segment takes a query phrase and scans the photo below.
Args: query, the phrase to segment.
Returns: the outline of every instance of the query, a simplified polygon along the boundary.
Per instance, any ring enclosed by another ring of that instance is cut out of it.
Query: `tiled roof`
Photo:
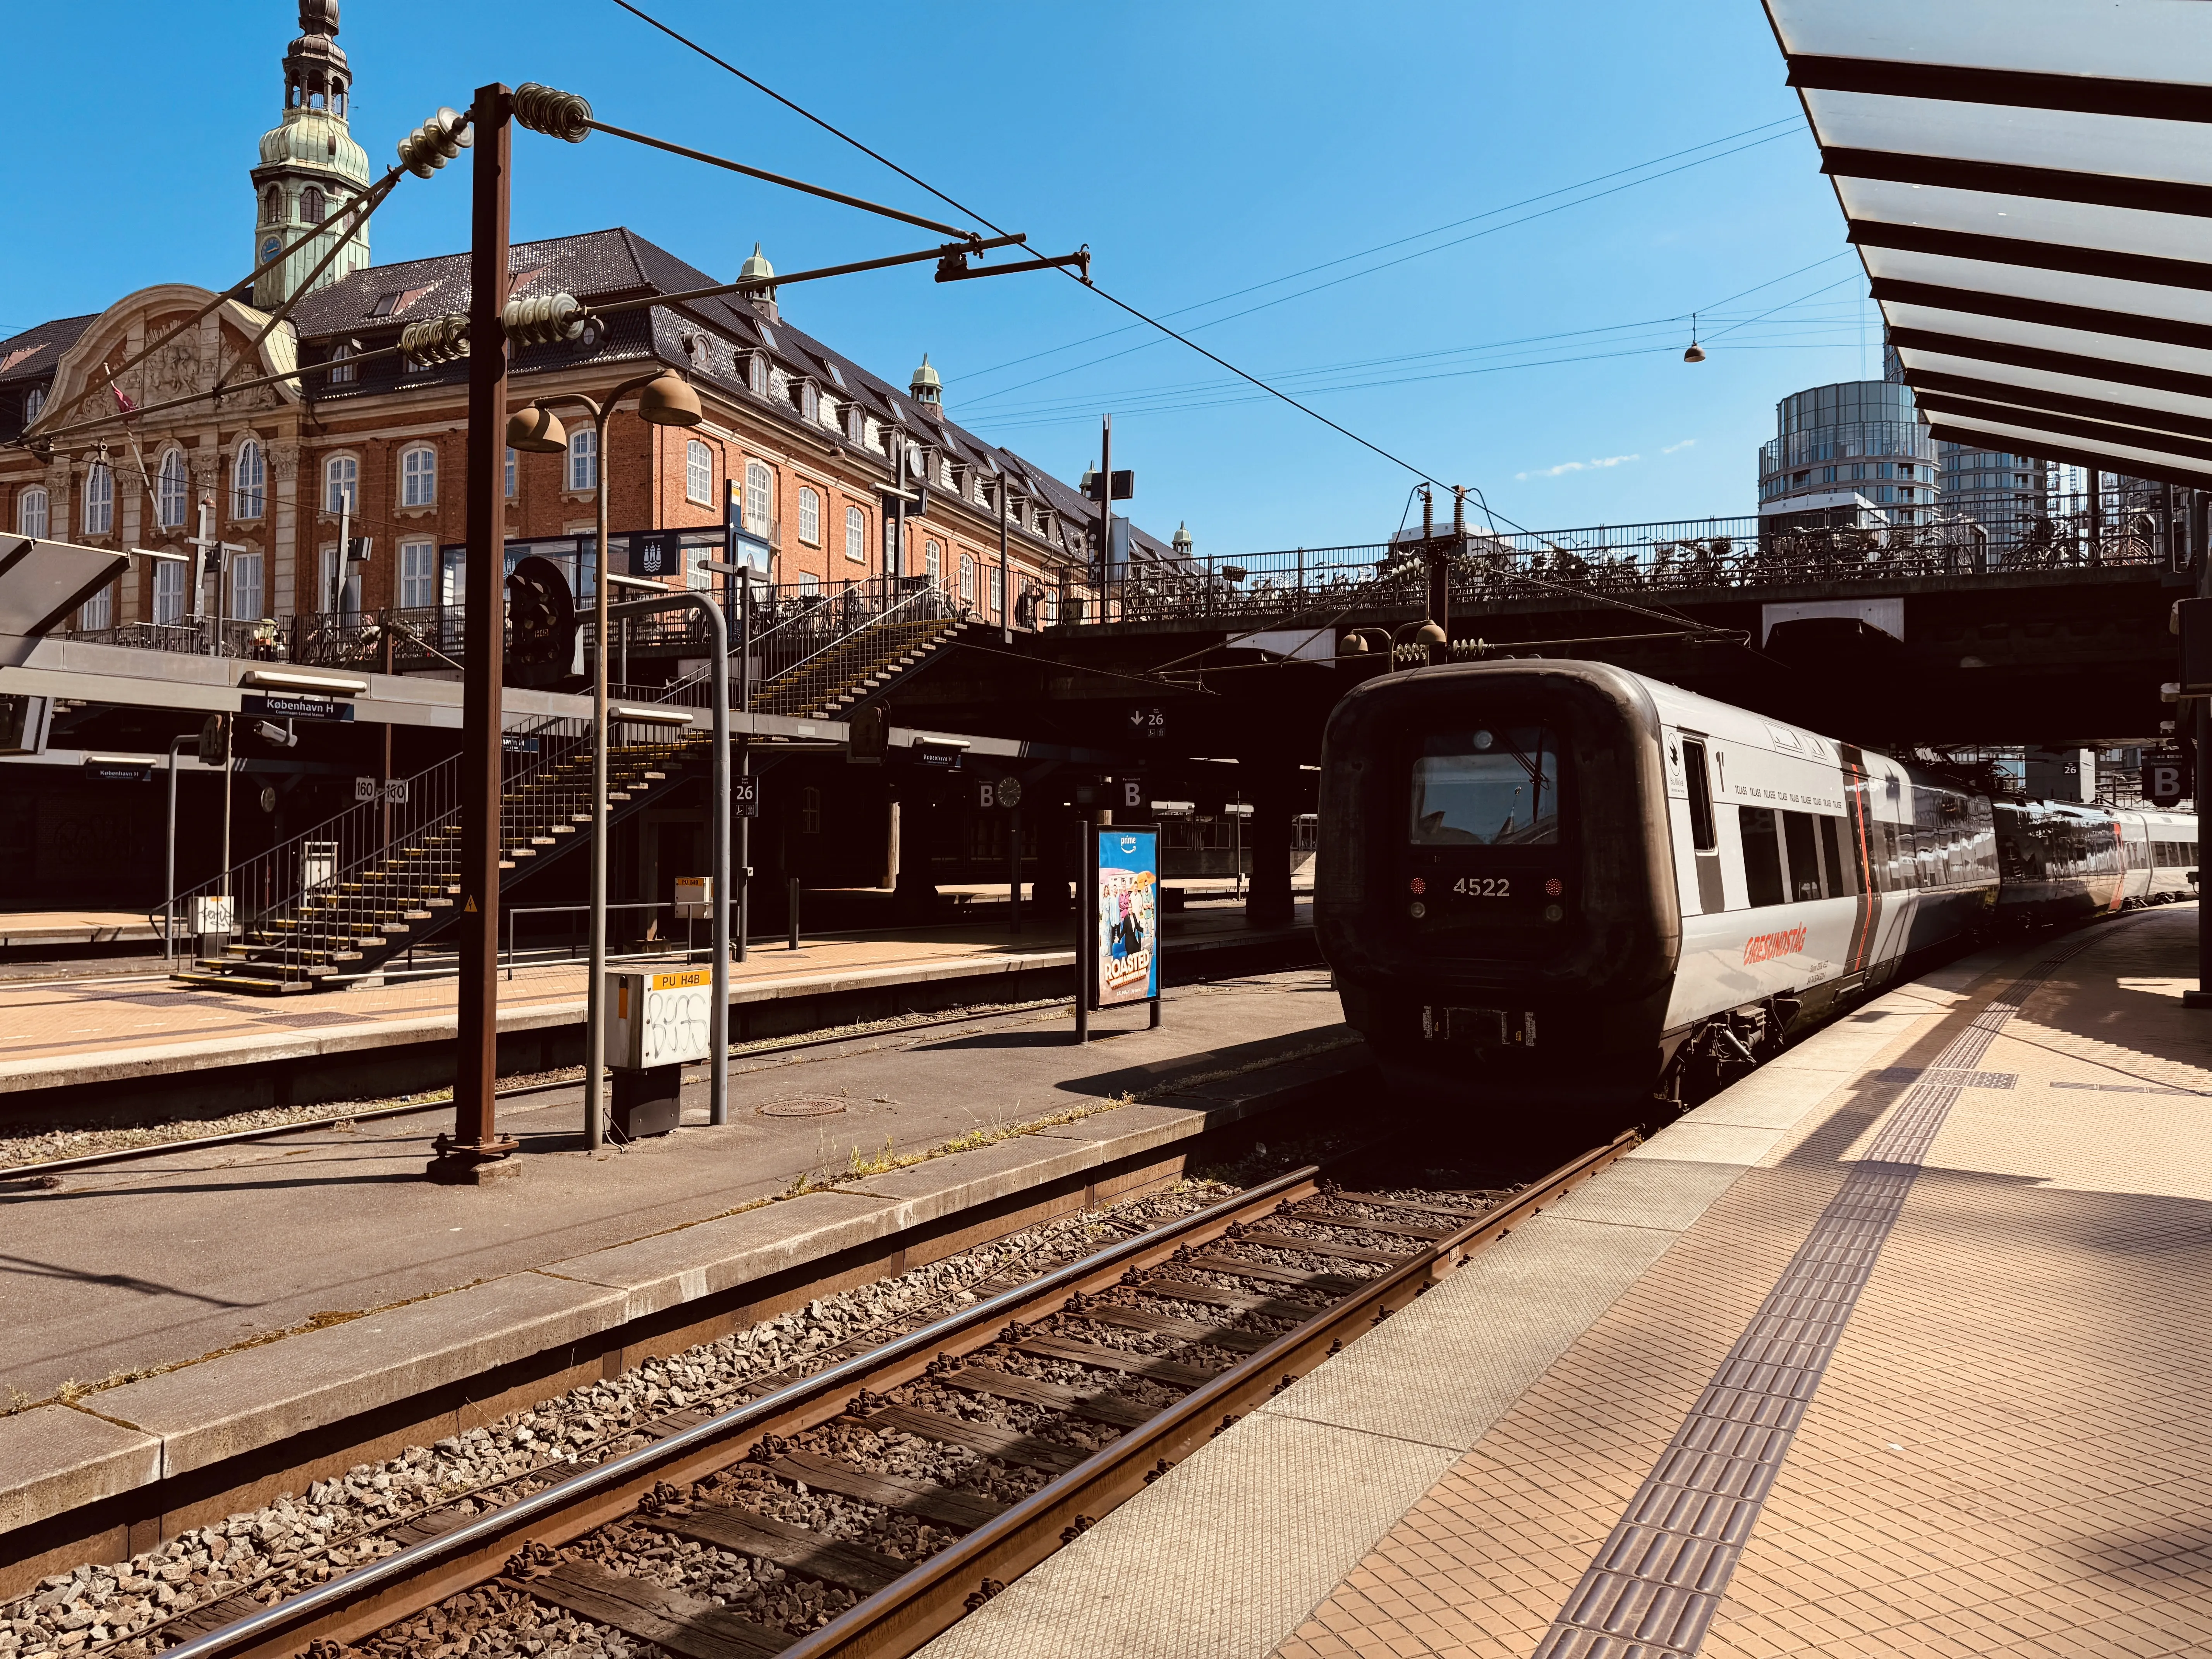
[[[0,342],[0,384],[51,377],[61,357],[96,319],[99,313],[47,321]]]
[[[781,319],[772,322],[734,295],[616,316],[593,362],[657,359],[684,367],[735,402],[760,405],[733,352],[763,350],[788,374],[805,376],[842,403],[851,401],[919,441],[945,448],[956,461],[1012,477],[1018,490],[1073,521],[1088,520],[1096,506],[1073,487],[917,403],[909,394]],[[363,269],[305,298],[294,313],[309,361],[320,356],[315,342],[396,329],[405,322],[468,308],[468,255],[458,253]],[[528,279],[526,293],[567,292],[587,301],[709,288],[720,281],[623,228],[516,245],[510,249],[509,270]],[[388,366],[364,365],[355,394],[387,391],[398,384],[434,384],[465,378],[465,364],[404,374]],[[578,362],[574,349],[557,345],[518,350],[513,362],[518,375]],[[1132,542],[1149,554],[1170,556],[1165,543],[1132,526]],[[824,427],[806,428],[820,442],[854,451],[859,447]],[[703,325],[709,342],[703,356],[687,355],[683,343]],[[400,308],[377,313],[386,295]],[[792,410],[778,404],[774,413],[793,420]]]

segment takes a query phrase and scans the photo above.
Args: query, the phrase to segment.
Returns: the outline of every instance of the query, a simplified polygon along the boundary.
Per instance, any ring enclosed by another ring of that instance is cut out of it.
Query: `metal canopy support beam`
[[[2212,466],[2199,471],[2179,465],[2168,466],[2132,457],[2124,459],[2077,444],[2053,443],[2039,433],[2033,436],[1996,431],[1965,423],[1954,416],[1929,422],[1929,435],[1937,440],[1956,442],[1972,448],[2032,453],[2044,459],[2092,469],[2123,471],[2129,476],[2191,489],[2212,489]]]
[[[471,110],[474,123],[470,366],[467,446],[463,726],[459,781],[461,807],[460,898],[454,1130],[440,1139],[428,1174],[434,1181],[469,1184],[517,1170],[510,1158],[517,1143],[500,1139],[496,1127],[497,963],[503,756],[501,682],[504,652],[502,452],[507,416],[507,342],[501,315],[507,289],[512,135],[510,89],[497,82],[477,88]]]
[[[1847,240],[1856,246],[1881,247],[2014,267],[2033,268],[2193,291],[2212,291],[2212,264],[2103,249],[1881,221],[1853,219]]]
[[[2212,325],[2049,301],[2003,294],[1959,289],[1893,277],[1875,276],[1871,282],[1871,297],[1880,303],[1917,306],[2052,327],[2212,351]]]
[[[2212,122],[2212,104],[2200,85],[2068,75],[2045,74],[1978,67],[1801,54],[1790,58],[1787,84],[1798,88],[2177,121]]]
[[[2200,398],[2212,398],[2212,376],[2074,354],[1908,327],[1891,330],[1891,343],[1901,351],[1922,351],[2007,364],[2013,367],[2076,377],[2091,381],[2136,386]],[[1918,373],[1908,365],[1908,380]]]
[[[2016,406],[2026,416],[2042,410],[2081,416],[2137,429],[2148,437],[2175,435],[2212,440],[2212,416],[2199,416],[2144,406],[2116,403],[1950,374],[1922,370],[1914,372],[1914,392],[1923,407],[1936,407],[1935,393],[1948,398],[1960,412],[1971,412],[1957,401],[1960,399]]]
[[[2112,206],[2121,209],[2212,217],[2212,185],[2031,167],[1913,154],[1837,147],[1826,150],[1821,172],[1832,176]]]

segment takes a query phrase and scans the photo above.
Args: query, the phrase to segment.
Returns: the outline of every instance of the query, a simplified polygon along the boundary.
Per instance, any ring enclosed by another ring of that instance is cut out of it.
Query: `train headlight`
[[[1556,902],[1546,906],[1543,913],[1545,920],[1548,922],[1559,923],[1564,917],[1564,908]]]
[[[1413,919],[1419,920],[1425,916],[1425,905],[1417,899],[1409,905],[1409,914]]]
[[[1474,735],[1472,740],[1474,748],[1478,751],[1487,751],[1493,746],[1494,739],[1492,733],[1486,730],[1479,730]]]

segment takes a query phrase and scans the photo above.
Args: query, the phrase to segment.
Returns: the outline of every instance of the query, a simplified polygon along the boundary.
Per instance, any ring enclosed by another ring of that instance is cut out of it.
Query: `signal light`
[[[1562,895],[1564,889],[1562,881],[1555,877],[1546,879],[1544,885],[1544,890],[1547,896],[1556,898]]]
[[[416,128],[398,144],[399,162],[416,176],[426,179],[472,143],[468,115],[442,106],[430,119]]]

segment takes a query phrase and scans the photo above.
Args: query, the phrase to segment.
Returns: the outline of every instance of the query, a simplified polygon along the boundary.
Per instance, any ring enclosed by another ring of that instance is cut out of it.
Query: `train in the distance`
[[[1917,767],[1597,662],[1525,658],[1386,674],[1352,690],[1336,705],[1324,735],[1315,910],[1319,940],[1351,1023],[1396,1081],[1475,1095],[1483,1085],[1693,1099],[1776,1051],[1790,1034],[1888,981],[1918,951],[2011,927],[2043,925],[2196,894],[2197,822],[2194,815],[1990,799]]]

